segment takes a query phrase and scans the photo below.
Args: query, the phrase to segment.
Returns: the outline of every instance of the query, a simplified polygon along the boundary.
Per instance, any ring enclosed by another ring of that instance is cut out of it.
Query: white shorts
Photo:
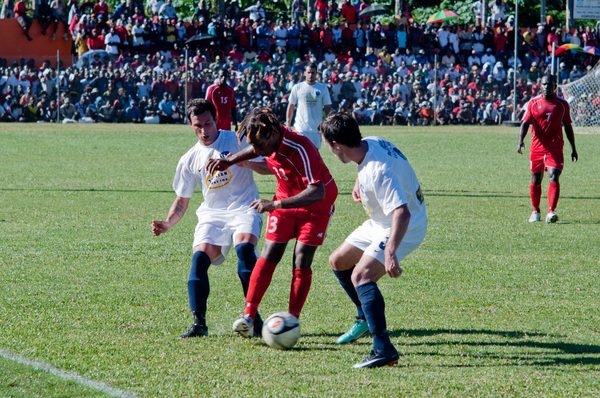
[[[248,233],[253,235],[259,239],[262,226],[262,215],[253,210],[237,212],[207,209],[200,208],[197,212],[198,220],[194,235],[193,247],[205,243],[221,247],[221,254],[215,258],[212,264],[219,265],[223,263],[237,234]]]
[[[374,221],[370,219],[365,221],[362,225],[355,229],[344,241],[362,250],[365,254],[378,260],[381,264],[385,265],[384,249],[389,236],[390,229],[385,229],[373,222]],[[408,230],[401,243],[396,251],[396,255],[399,262],[418,247],[424,239],[426,234],[427,226],[426,224],[416,230]]]
[[[320,134],[317,132],[308,131],[304,132],[299,131],[295,131],[297,134],[302,135],[308,138],[314,144],[317,149],[320,149],[321,145],[321,139],[322,141]]]

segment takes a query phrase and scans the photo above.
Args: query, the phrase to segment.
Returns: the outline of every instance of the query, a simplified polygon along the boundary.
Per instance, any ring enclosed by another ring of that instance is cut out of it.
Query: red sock
[[[540,206],[542,187],[541,189],[541,184],[537,185],[535,185],[532,181],[530,184],[530,195],[533,207],[535,211],[540,212]]]
[[[277,265],[277,264],[269,261],[260,256],[258,260],[257,260],[250,279],[246,300],[246,307],[244,315],[247,315],[254,320],[260,303],[271,282],[273,274]]]
[[[289,312],[297,318],[299,318],[301,311],[306,300],[311,286],[312,278],[312,270],[308,268],[293,269],[293,276],[291,286],[289,304]]]
[[[560,184],[557,182],[550,182],[549,184],[548,195],[548,203],[549,211],[553,211],[556,209],[560,194]]]

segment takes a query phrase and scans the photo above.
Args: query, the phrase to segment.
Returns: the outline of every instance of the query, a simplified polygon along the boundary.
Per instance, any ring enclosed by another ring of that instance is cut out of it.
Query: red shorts
[[[298,241],[309,245],[316,246],[322,245],[325,238],[330,220],[334,212],[334,204],[328,213],[317,214],[305,211],[301,209],[280,209],[269,213],[266,228],[265,240],[282,243],[287,242],[294,238]]]
[[[562,148],[549,151],[538,151],[530,153],[530,157],[531,169],[532,173],[539,173],[547,170],[548,167],[553,168],[560,170],[563,170],[564,164],[564,156]]]

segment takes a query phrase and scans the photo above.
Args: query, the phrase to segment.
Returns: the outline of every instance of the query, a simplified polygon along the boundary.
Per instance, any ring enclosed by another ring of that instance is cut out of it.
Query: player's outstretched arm
[[[397,257],[395,253],[407,231],[411,216],[408,206],[405,204],[395,209],[392,213],[392,220],[390,234],[389,238],[385,246],[384,254],[385,256],[385,269],[387,274],[392,278],[396,278],[400,276],[402,272]]]
[[[323,200],[325,197],[325,185],[320,181],[319,183],[308,185],[306,189],[294,196],[277,201],[273,201],[262,199],[258,199],[254,200],[250,207],[256,209],[259,213],[270,212],[279,209],[286,208],[284,209],[300,208],[308,206]]]
[[[259,174],[265,175],[272,174],[273,174],[272,170],[268,167],[266,162],[267,161],[264,160],[260,161],[246,161],[237,165],[241,166],[246,167]]]
[[[575,142],[574,133],[572,125],[565,125],[564,128],[566,137],[570,144],[571,148],[571,157],[573,162],[577,162],[578,158],[578,154],[576,149]]]
[[[209,159],[206,165],[206,170],[211,174],[213,174],[217,171],[222,171],[228,169],[230,166],[240,162],[258,157],[259,156],[251,145],[234,154],[229,156],[225,159]]]
[[[525,146],[524,143],[524,139],[527,134],[530,125],[528,122],[524,121],[521,125],[520,127],[520,131],[518,140],[517,153],[522,154]]]
[[[190,198],[184,198],[177,196],[170,209],[166,221],[154,220],[151,225],[152,231],[154,236],[158,236],[166,232],[181,220],[186,211],[189,204]]]

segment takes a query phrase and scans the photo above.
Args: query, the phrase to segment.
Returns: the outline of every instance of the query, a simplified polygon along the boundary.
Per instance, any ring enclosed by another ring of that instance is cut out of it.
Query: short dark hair
[[[353,117],[341,112],[334,112],[336,113],[331,113],[319,124],[318,129],[319,132],[326,141],[330,144],[334,142],[345,145],[349,147],[359,147],[362,139],[358,123]]]
[[[557,81],[556,80],[556,76],[550,73],[549,73],[542,75],[542,78],[545,77],[552,83],[556,85]]]
[[[188,104],[186,110],[186,115],[189,121],[192,115],[198,116],[208,111],[210,112],[214,120],[216,121],[216,109],[214,105],[211,101],[204,99],[192,99]]]
[[[305,69],[305,70],[308,69],[313,69],[318,70],[318,67],[316,63],[314,62],[310,62],[306,64]]]

